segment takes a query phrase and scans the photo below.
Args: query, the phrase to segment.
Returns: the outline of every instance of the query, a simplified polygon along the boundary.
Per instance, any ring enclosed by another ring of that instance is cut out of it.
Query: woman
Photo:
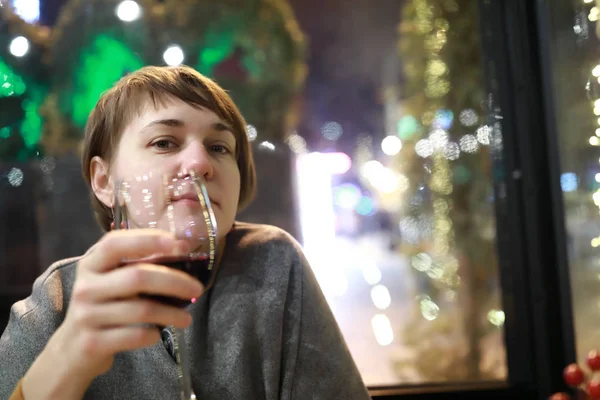
[[[106,232],[111,230],[114,177],[133,168],[159,168],[167,172],[190,169],[204,176],[215,210],[219,234],[217,239],[222,256],[215,283],[204,297],[202,285],[195,279],[179,271],[151,264],[118,265],[125,258],[141,258],[160,253],[183,253],[190,250],[166,232],[146,229],[110,231],[82,257],[53,264],[34,284],[31,297],[13,305],[9,323],[0,340],[0,398],[51,399],[177,399],[179,392],[177,366],[153,325],[187,327],[193,385],[199,399],[368,399],[368,394],[331,313],[299,246],[289,235],[274,227],[234,223],[236,212],[251,200],[255,185],[254,167],[243,119],[230,97],[216,84],[188,67],[146,67],[123,78],[99,100],[87,123],[82,160],[84,178],[91,188],[93,206],[99,223]],[[196,303],[183,310],[138,297],[142,293],[198,299]]]

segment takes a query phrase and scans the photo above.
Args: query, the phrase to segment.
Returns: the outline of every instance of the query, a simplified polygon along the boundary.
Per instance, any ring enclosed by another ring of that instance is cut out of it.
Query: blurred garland
[[[44,70],[41,66],[44,49],[49,40],[49,33],[48,29],[27,24],[21,19],[8,7],[1,7],[0,12],[0,84],[0,161],[23,161],[42,155],[39,143],[42,132],[41,120],[38,110],[48,88],[44,84]],[[30,46],[28,60],[10,55],[8,50],[12,40],[18,36],[23,36],[29,40]]]
[[[22,77],[31,77],[30,81],[48,89],[39,111],[44,120],[42,144],[48,154],[57,154],[73,151],[79,143],[85,119],[101,93],[123,75],[144,65],[164,65],[163,52],[169,45],[177,44],[185,51],[185,63],[215,79],[230,92],[248,122],[256,127],[262,140],[283,140],[296,124],[297,116],[294,112],[294,103],[304,84],[306,73],[306,54],[305,41],[289,4],[284,0],[218,1],[178,0],[137,0],[143,11],[139,20],[124,23],[115,16],[115,8],[119,2],[112,0],[71,0],[63,8],[54,29],[27,24],[8,7],[1,7],[0,57]],[[17,35],[24,35],[30,42],[30,51],[25,57],[17,58],[8,53],[9,42]]]
[[[482,69],[478,3],[467,0],[411,0],[404,3],[399,33],[398,51],[404,61],[401,108],[403,112],[398,133],[405,143],[398,159],[399,168],[408,177],[410,184],[408,205],[399,224],[418,230],[403,246],[401,251],[410,257],[420,288],[416,301],[417,312],[401,335],[407,344],[416,351],[414,359],[397,361],[396,370],[401,377],[407,369],[416,369],[422,380],[431,381],[502,379],[506,372],[504,353],[482,353],[483,342],[500,338],[497,326],[502,326],[501,311],[492,309],[500,302],[493,294],[497,292],[497,256],[495,247],[493,195],[489,167],[489,145],[491,137],[485,125],[486,115],[483,104],[485,97]],[[468,111],[474,123],[463,123],[463,112]],[[467,138],[475,141],[467,152]],[[438,354],[444,354],[445,363],[440,361]]]

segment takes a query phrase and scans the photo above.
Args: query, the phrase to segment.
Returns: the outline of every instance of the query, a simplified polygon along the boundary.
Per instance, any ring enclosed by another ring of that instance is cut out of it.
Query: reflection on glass
[[[561,165],[561,175],[560,182],[563,194],[572,293],[578,362],[584,362],[588,352],[597,347],[600,330],[600,258],[598,252],[600,241],[600,132],[600,59],[598,55],[600,44],[599,1],[572,0],[566,1],[555,0],[550,3],[553,83]]]

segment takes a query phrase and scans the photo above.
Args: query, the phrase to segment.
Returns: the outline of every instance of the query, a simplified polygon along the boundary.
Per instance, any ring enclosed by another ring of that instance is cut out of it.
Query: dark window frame
[[[575,360],[573,317],[560,176],[560,169],[551,74],[550,36],[548,7],[542,0],[480,0],[481,32],[490,124],[500,123],[502,128],[502,150],[492,153],[492,160],[496,201],[497,237],[503,305],[506,316],[504,330],[508,371],[507,382],[485,382],[370,388],[373,399],[511,399],[546,398],[556,391],[568,391],[561,377],[564,366]]]

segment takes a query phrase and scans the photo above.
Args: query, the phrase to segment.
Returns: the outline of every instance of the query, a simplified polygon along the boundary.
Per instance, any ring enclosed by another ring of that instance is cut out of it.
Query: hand
[[[187,274],[167,267],[150,264],[132,264],[121,267],[123,259],[140,259],[156,254],[181,254],[189,251],[186,241],[178,241],[170,234],[161,230],[137,229],[113,231],[105,235],[78,263],[77,272],[69,307],[64,322],[50,339],[46,347],[25,377],[22,385],[26,399],[47,398],[36,394],[42,384],[53,381],[48,374],[64,372],[65,376],[57,377],[56,383],[63,379],[70,381],[70,392],[77,391],[82,396],[90,382],[97,376],[109,370],[117,353],[151,346],[160,340],[160,332],[152,325],[187,327],[191,322],[191,315],[185,310],[138,297],[143,293],[189,299],[200,296],[204,289],[201,283]],[[59,390],[61,398],[68,398]],[[55,371],[60,363],[60,371]]]

